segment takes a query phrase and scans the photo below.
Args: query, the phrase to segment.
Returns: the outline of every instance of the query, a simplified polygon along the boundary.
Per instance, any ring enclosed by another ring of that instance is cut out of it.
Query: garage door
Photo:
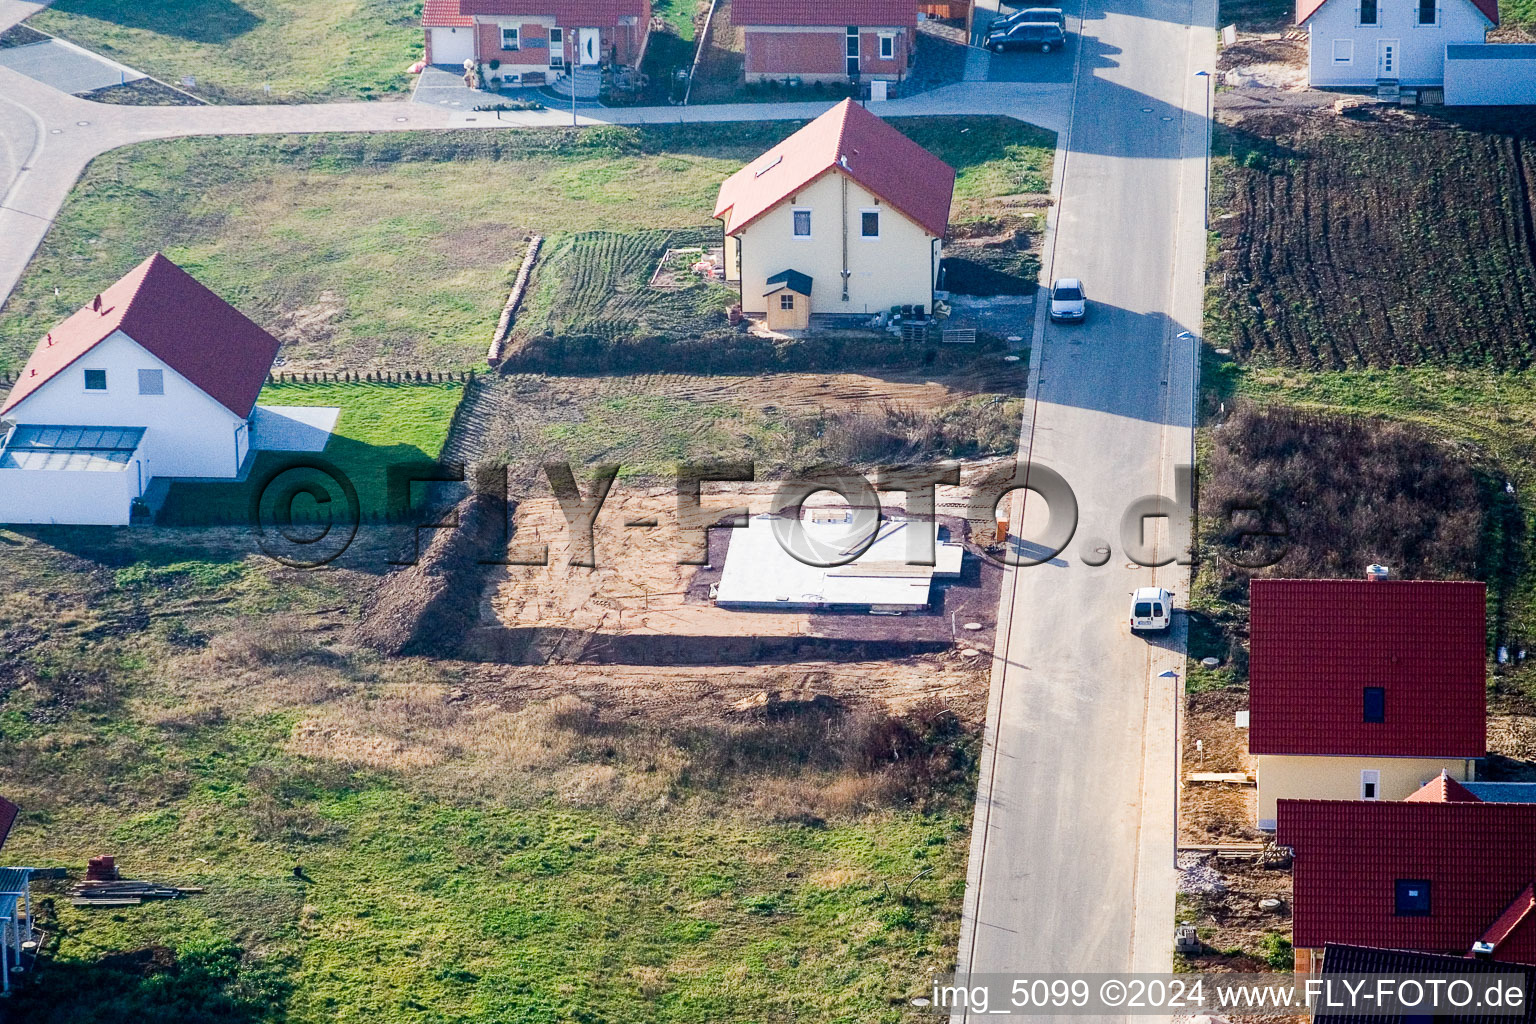
[[[434,64],[462,67],[464,61],[474,59],[474,50],[473,27],[432,27],[432,60]]]
[[[1451,44],[1446,47],[1444,83],[1444,103],[1449,106],[1478,105],[1536,105],[1536,44]]]

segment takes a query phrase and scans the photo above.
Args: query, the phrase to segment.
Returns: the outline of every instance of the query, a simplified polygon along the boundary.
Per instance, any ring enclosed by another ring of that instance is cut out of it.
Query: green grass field
[[[207,100],[228,103],[303,102],[369,99],[408,93],[413,81],[405,69],[423,53],[420,0],[335,0],[325,3],[283,0],[58,0],[27,22],[38,29],[58,35],[175,85],[186,75],[197,83],[188,90]]]
[[[327,406],[340,408],[335,429],[319,457],[345,474],[356,489],[363,519],[387,518],[407,511],[391,503],[387,476],[390,466],[425,465],[436,461],[446,440],[451,420],[463,392],[462,383],[400,384],[350,383],[268,383],[257,402],[268,406]],[[239,484],[173,482],[159,521],[173,525],[248,522],[254,488],[285,466],[310,459],[309,453],[265,452],[258,453],[247,481]]]
[[[0,372],[15,371],[45,332],[153,251],[160,250],[282,340],[290,367],[346,370],[463,369],[480,364],[531,232],[549,237],[548,259],[557,264],[585,232],[634,237],[618,248],[658,258],[672,232],[716,233],[709,216],[722,179],[799,126],[794,122],[715,124],[706,135],[687,125],[463,134],[189,139],[147,143],[113,151],[94,161],[75,189],[0,316]],[[958,169],[954,222],[984,217],[988,197],[1048,188],[1055,136],[1008,118],[903,119],[897,124]],[[549,312],[570,278],[638,287],[650,274],[643,262],[621,267],[599,252],[594,263],[578,261],[555,277],[540,275],[530,317],[558,326],[567,320]],[[698,288],[683,294],[633,294],[623,321],[640,324],[653,308],[658,329],[678,322],[678,313],[718,310],[723,290]],[[604,288],[589,289],[594,311],[610,298]]]
[[[1513,30],[1526,36],[1536,35],[1536,0],[1503,0],[1500,4],[1501,30]]]
[[[863,1024],[904,1019],[899,1002],[953,959],[966,857],[973,740],[939,733],[919,740],[952,751],[933,783],[912,791],[896,774],[916,764],[911,738],[870,719],[745,724],[633,717],[565,697],[522,702],[470,666],[413,659],[387,662],[346,646],[343,630],[386,553],[372,548],[319,572],[288,571],[254,554],[243,531],[49,529],[0,534],[9,598],[0,612],[0,789],[25,809],[6,849],[8,862],[79,867],[89,855],[112,852],[127,875],[207,889],[181,901],[107,910],[74,909],[60,888],[38,890],[48,933],[47,962],[11,1009],[37,1024],[94,1024],[125,1020],[284,1022],[776,1022],[797,1018]]]

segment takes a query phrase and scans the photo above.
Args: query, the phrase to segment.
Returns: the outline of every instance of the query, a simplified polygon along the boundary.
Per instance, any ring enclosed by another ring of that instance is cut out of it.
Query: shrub
[[[1298,578],[1348,578],[1360,575],[1366,565],[1379,561],[1403,578],[1468,578],[1477,575],[1485,506],[1478,476],[1462,457],[1410,425],[1282,407],[1261,408],[1244,404],[1214,430],[1214,442],[1200,486],[1198,502],[1206,546],[1218,559],[1223,598],[1242,602],[1252,575]],[[1255,538],[1257,530],[1271,531],[1278,536]]]
[[[1264,934],[1261,944],[1264,960],[1272,970],[1279,972],[1290,972],[1294,966],[1293,943],[1282,934],[1274,932]]]

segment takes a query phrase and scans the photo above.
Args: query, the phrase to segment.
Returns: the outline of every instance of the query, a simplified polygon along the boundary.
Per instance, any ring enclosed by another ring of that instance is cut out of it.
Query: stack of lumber
[[[78,907],[118,907],[139,905],[146,900],[171,899],[203,892],[202,888],[182,888],[135,880],[117,880],[113,881],[88,881],[77,884],[71,891],[74,905]]]

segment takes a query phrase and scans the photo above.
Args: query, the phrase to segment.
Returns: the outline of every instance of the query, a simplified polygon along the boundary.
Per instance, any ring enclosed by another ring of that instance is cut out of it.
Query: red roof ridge
[[[725,233],[735,235],[791,195],[836,168],[934,236],[941,238],[946,231],[955,175],[951,167],[878,116],[845,99],[728,177],[721,186],[713,216],[726,220]],[[765,181],[767,172],[783,167],[783,173]]]
[[[1482,936],[1481,943],[1491,947],[1490,952],[1495,951],[1536,908],[1536,882],[1525,887]]]
[[[1449,776],[1448,770],[1442,769],[1441,774],[1423,785],[1420,789],[1405,798],[1405,801],[1447,803],[1469,802],[1482,803],[1481,799],[1456,780]]]

